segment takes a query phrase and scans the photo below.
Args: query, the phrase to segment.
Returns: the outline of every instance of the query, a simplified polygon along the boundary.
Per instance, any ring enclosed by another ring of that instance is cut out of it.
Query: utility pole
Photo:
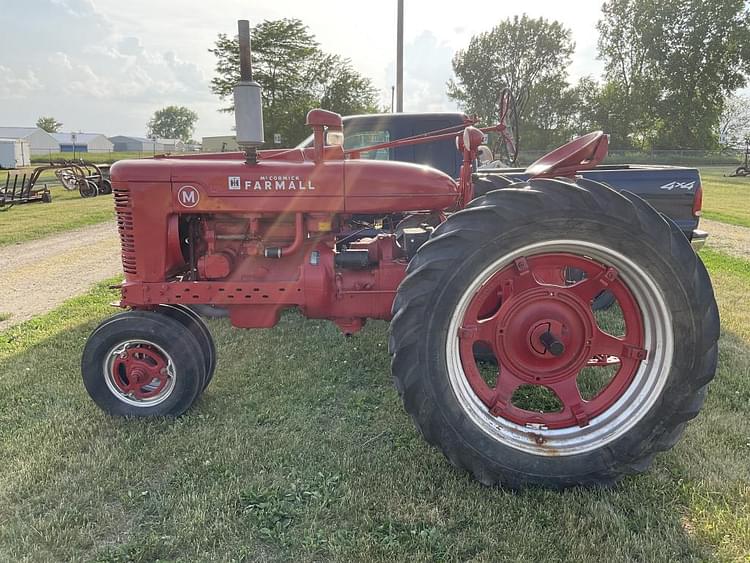
[[[397,17],[397,58],[396,67],[397,71],[396,86],[396,112],[403,112],[403,26],[404,0],[398,0]]]

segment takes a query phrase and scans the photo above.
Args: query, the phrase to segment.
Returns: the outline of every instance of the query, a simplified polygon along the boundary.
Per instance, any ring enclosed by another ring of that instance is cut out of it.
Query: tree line
[[[604,74],[600,82],[589,76],[569,85],[567,77],[574,46],[570,31],[557,22],[523,16],[502,21],[491,30],[473,37],[467,47],[456,54],[452,62],[456,78],[448,83],[448,94],[468,111],[491,121],[496,102],[493,93],[509,85],[518,94],[523,146],[537,148],[551,147],[586,131],[601,129],[610,134],[612,148],[644,150],[657,149],[714,149],[723,144],[736,144],[750,126],[737,115],[747,110],[748,98],[731,96],[736,90],[745,86],[750,65],[750,14],[743,0],[606,0],[597,26],[599,58],[604,62]]]
[[[716,149],[722,144],[738,143],[750,125],[746,122],[748,99],[731,95],[746,85],[750,66],[750,11],[743,0],[605,0],[597,27],[599,57],[604,63],[604,74],[599,80],[587,75],[571,85],[568,73],[575,47],[570,30],[559,22],[522,15],[502,20],[490,30],[472,37],[467,47],[457,52],[452,62],[455,77],[447,83],[447,93],[465,112],[478,115],[485,124],[497,121],[497,95],[502,88],[508,86],[517,94],[523,147],[541,149],[556,146],[579,134],[600,128],[610,134],[610,146],[621,149]],[[254,78],[263,88],[263,109],[267,143],[278,133],[287,147],[309,135],[304,116],[311,107],[323,107],[344,115],[383,111],[377,104],[377,92],[370,79],[359,74],[348,59],[324,52],[307,26],[295,18],[261,22],[252,29],[252,51]],[[237,39],[220,33],[211,51],[217,58],[216,73],[211,83],[212,91],[228,102],[239,76],[239,51]],[[234,111],[229,104],[221,111]]]

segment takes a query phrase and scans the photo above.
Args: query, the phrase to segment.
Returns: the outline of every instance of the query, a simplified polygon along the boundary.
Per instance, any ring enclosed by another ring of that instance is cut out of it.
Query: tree
[[[323,52],[305,24],[295,19],[263,21],[251,30],[253,79],[261,84],[265,135],[268,142],[276,134],[281,134],[284,144],[295,144],[310,133],[304,122],[307,111],[315,107],[321,107],[343,114],[369,113],[377,111],[376,91],[368,78],[362,76],[353,69],[349,60]],[[223,100],[231,99],[233,88],[239,80],[239,47],[237,39],[220,34],[211,52],[217,57],[216,74],[211,83],[211,90]],[[231,105],[220,110],[232,112],[235,108]]]
[[[151,137],[155,136],[164,138],[177,139],[187,142],[192,136],[198,116],[196,113],[185,107],[181,106],[169,106],[155,112],[153,116],[147,124],[148,136]]]
[[[36,126],[40,128],[49,133],[53,133],[59,131],[63,124],[59,122],[53,117],[41,117],[36,121]]]
[[[725,101],[724,108],[719,121],[719,136],[721,145],[728,147],[744,146],[745,139],[750,138],[750,96],[744,95],[732,95]]]
[[[624,130],[616,132],[618,138],[625,139],[633,146],[664,148],[711,148],[716,145],[716,133],[725,98],[729,93],[744,85],[750,61],[750,15],[742,0],[609,0],[603,6],[603,16],[598,25],[600,56],[605,62],[607,104]]]
[[[472,37],[467,48],[457,52],[453,60],[453,68],[457,78],[448,82],[448,95],[459,102],[467,112],[478,115],[487,124],[497,120],[497,100],[499,92],[503,87],[510,87],[517,97],[521,131],[525,144],[531,145],[546,144],[550,141],[546,133],[557,124],[557,109],[564,109],[562,93],[568,88],[567,71],[574,48],[570,31],[558,22],[542,18],[534,19],[524,16],[503,20],[490,31]]]

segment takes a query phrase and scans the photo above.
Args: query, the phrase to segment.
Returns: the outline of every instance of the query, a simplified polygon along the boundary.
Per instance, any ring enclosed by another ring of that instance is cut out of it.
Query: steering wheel
[[[518,112],[515,98],[509,88],[503,88],[500,92],[498,98],[498,104],[499,118],[497,130],[499,135],[496,145],[503,160],[509,165],[513,164],[517,161],[519,142],[519,137]]]

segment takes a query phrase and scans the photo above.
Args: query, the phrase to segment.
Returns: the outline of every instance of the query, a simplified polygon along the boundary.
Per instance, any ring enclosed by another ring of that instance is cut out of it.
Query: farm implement
[[[734,172],[728,175],[730,177],[745,177],[750,176],[750,139],[746,139],[746,144],[744,156],[744,163],[736,168]]]
[[[112,190],[111,181],[109,175],[109,165],[99,165],[83,160],[76,160],[72,161],[61,161],[50,164],[56,167],[55,174],[62,186],[68,191],[78,190],[80,195],[85,198],[103,194],[110,194]]]
[[[24,204],[38,202],[51,203],[52,196],[46,184],[38,185],[39,176],[48,168],[41,167],[35,169],[29,173],[15,174],[7,173],[4,183],[0,182],[0,211],[6,211],[18,204]]]
[[[240,81],[235,89],[236,132],[242,152],[161,157],[117,162],[111,172],[125,279],[119,287],[121,312],[103,321],[91,334],[82,353],[82,380],[92,400],[111,416],[179,416],[188,410],[211,383],[218,359],[209,328],[190,306],[209,305],[226,309],[232,326],[244,328],[273,328],[283,310],[295,308],[308,318],[332,320],[346,336],[358,332],[369,318],[388,320],[392,376],[405,408],[422,435],[454,464],[485,484],[562,486],[611,484],[625,475],[646,471],[656,454],[672,447],[701,408],[716,367],[719,320],[710,278],[684,233],[639,197],[580,175],[596,169],[607,154],[608,138],[601,132],[589,133],[545,155],[516,177],[474,169],[477,154],[489,130],[501,136],[508,157],[517,154],[513,97],[507,90],[498,97],[498,124],[480,130],[475,123],[368,147],[345,150],[342,117],[318,108],[306,114],[314,137],[310,148],[258,150],[264,140],[260,86],[252,80],[248,21],[240,22]],[[367,153],[448,138],[453,139],[463,160],[458,180],[429,166],[366,158]],[[592,303],[606,290],[614,303],[598,312]]]

